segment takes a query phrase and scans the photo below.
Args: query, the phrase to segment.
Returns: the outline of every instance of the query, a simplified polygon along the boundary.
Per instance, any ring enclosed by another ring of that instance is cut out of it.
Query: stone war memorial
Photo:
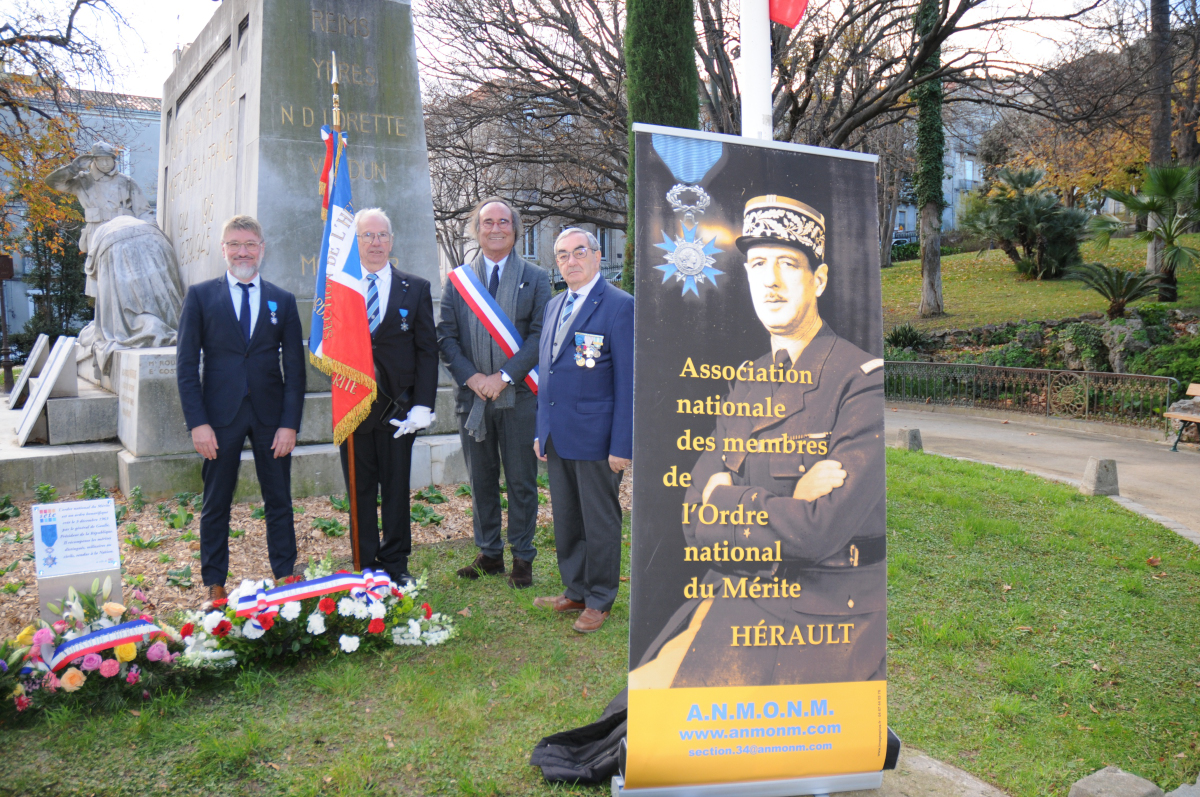
[[[200,490],[200,462],[183,419],[175,376],[175,329],[187,287],[221,276],[226,271],[219,244],[222,221],[238,213],[258,217],[267,238],[262,277],[295,294],[307,338],[322,234],[320,176],[325,148],[320,129],[331,122],[331,61],[337,56],[343,128],[350,141],[349,171],[356,208],[383,207],[395,225],[394,263],[440,287],[428,165],[410,4],[391,0],[333,0],[317,4],[295,0],[225,0],[193,43],[182,51],[163,88],[157,217],[151,220],[140,192],[134,197],[104,159],[112,151],[102,141],[51,177],[54,186],[79,196],[87,218],[89,295],[96,295],[96,317],[70,351],[48,359],[9,406],[19,412],[19,445],[0,456],[0,476],[13,498],[29,498],[39,482],[72,493],[89,474],[126,493],[138,485],[148,498]],[[332,437],[329,377],[309,366],[303,418],[293,462],[293,492],[297,497],[345,490]],[[427,431],[414,449],[413,486],[445,481],[463,468],[449,404],[449,390],[439,390],[439,424]],[[248,501],[259,493],[253,467],[242,467],[237,498]]]

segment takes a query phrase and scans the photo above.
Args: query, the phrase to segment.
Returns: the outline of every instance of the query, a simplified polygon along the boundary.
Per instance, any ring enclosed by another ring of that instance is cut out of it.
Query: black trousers
[[[410,485],[411,457],[416,434],[403,435],[398,439],[393,438],[394,428],[389,426],[387,430],[374,430],[362,433],[354,433],[358,535],[361,567],[386,570],[393,579],[408,571],[408,558],[411,552]],[[341,459],[344,478],[349,489],[348,444],[341,445]],[[378,508],[382,509],[382,539],[381,543],[380,515]],[[378,507],[379,494],[382,493],[382,506]]]
[[[216,460],[204,460],[202,470],[204,500],[200,518],[201,570],[204,585],[224,585],[228,574],[228,536],[231,504],[237,482],[242,451],[246,438],[250,439],[258,478],[265,507],[266,533],[271,570],[276,579],[292,575],[296,557],[296,546],[290,482],[291,455],[276,459],[271,447],[277,428],[259,423],[247,395],[230,425],[214,428],[218,446]]]
[[[599,461],[566,460],[558,457],[551,437],[546,444],[557,559],[566,597],[599,611],[610,611],[617,596],[620,575],[622,516],[619,499],[619,487],[624,472],[613,473],[607,459]]]

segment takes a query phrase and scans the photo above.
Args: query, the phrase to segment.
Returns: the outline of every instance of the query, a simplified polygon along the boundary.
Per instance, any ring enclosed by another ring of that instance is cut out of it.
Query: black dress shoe
[[[474,580],[483,575],[497,575],[505,573],[505,569],[503,555],[492,557],[479,553],[471,564],[457,570],[457,576]]]
[[[415,579],[406,571],[402,571],[402,572],[392,577],[393,584],[402,591],[415,586]]]
[[[533,582],[532,563],[529,561],[514,557],[511,574],[508,579],[508,583],[512,587],[520,589],[531,587]]]

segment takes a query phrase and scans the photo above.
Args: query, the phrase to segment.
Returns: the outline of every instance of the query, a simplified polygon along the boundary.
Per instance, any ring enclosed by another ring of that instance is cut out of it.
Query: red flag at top
[[[808,0],[770,0],[769,7],[770,21],[781,24],[791,28],[796,28],[807,7]]]

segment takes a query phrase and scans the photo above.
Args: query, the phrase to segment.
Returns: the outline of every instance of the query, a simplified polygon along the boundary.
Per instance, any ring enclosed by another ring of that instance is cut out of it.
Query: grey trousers
[[[613,473],[607,460],[596,461],[566,460],[558,456],[551,438],[546,445],[558,564],[566,595],[569,599],[582,602],[589,608],[605,612],[610,611],[617,595],[620,577],[622,516],[619,499],[619,487],[624,473]]]
[[[536,396],[526,391],[519,391],[513,408],[497,412],[490,401],[485,410],[486,435],[484,441],[478,441],[464,428],[468,414],[458,413],[460,436],[472,491],[474,542],[483,554],[493,557],[502,556],[503,550],[500,480],[502,463],[507,487],[508,513],[508,541],[513,557],[532,562],[537,553],[533,545],[538,508],[537,489],[537,459],[532,447],[536,432]]]

